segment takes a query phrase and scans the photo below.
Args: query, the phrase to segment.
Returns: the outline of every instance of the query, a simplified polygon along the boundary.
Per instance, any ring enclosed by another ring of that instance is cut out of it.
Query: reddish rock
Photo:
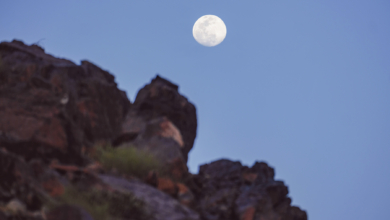
[[[187,186],[181,183],[176,183],[178,190],[177,198],[180,203],[188,207],[194,207],[194,202],[195,202],[193,193],[191,191]]]
[[[249,182],[247,183],[252,183],[256,180],[258,175],[255,173],[243,173],[242,178],[243,176],[244,181]]]
[[[52,163],[51,165],[50,163],[50,168],[60,170],[67,172],[72,172],[81,171],[82,169],[76,166],[72,165],[63,165],[56,163]]]
[[[241,218],[240,216],[240,220],[253,220],[254,218],[255,213],[256,209],[255,208],[251,206],[251,207],[248,208],[243,212]]]
[[[169,167],[169,172],[172,177],[176,180],[182,180],[188,178],[189,173],[188,172],[188,168],[185,162],[180,158],[176,158],[176,159],[169,161],[170,162],[166,165]]]
[[[167,178],[158,178],[157,188],[161,191],[162,191],[173,197],[176,197],[178,192],[178,188],[177,186],[171,179]]]
[[[63,194],[65,190],[65,186],[68,185],[68,180],[61,176],[55,171],[38,159],[36,159],[29,162],[29,165],[33,172],[33,174],[32,178],[36,180],[40,185],[46,193],[53,197],[55,197],[59,196]]]
[[[42,186],[45,190],[47,192],[52,196],[54,197],[62,195],[64,192],[64,187],[58,179],[54,178],[52,178],[42,182]]]
[[[81,153],[82,146],[89,147],[96,141],[101,139],[110,141],[120,133],[122,121],[131,105],[124,92],[119,90],[112,75],[87,61],[82,61],[80,66],[68,60],[56,58],[45,53],[43,49],[35,45],[27,46],[23,42],[15,41],[0,43],[0,144],[9,150],[23,156],[28,160],[35,158],[41,158],[45,160],[56,158],[63,162],[81,164],[85,161]]]

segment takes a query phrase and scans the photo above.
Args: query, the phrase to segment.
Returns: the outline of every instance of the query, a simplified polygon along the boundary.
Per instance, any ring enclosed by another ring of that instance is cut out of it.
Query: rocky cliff
[[[178,86],[159,76],[139,91],[135,101],[131,103],[124,92],[118,89],[114,76],[88,61],[82,61],[81,65],[46,54],[42,48],[36,45],[25,45],[22,41],[0,42],[0,220],[11,219],[48,219],[81,220],[118,219],[197,220],[307,220],[306,212],[297,207],[291,206],[288,190],[282,181],[274,181],[274,169],[262,162],[257,162],[251,167],[244,166],[238,161],[220,160],[201,166],[198,174],[189,174],[187,166],[188,154],[192,147],[196,136],[197,122],[195,106],[178,92]]]

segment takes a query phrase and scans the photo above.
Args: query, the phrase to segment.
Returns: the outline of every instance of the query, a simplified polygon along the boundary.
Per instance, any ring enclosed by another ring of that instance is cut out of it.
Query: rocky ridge
[[[193,146],[196,135],[197,121],[195,106],[179,93],[178,86],[157,75],[152,81],[139,91],[135,101],[131,103],[124,92],[118,89],[113,76],[90,62],[83,60],[79,66],[68,60],[56,58],[45,53],[43,49],[36,45],[25,45],[22,41],[0,42],[0,219],[84,219],[98,219],[227,220],[307,220],[306,212],[297,207],[291,206],[291,200],[288,196],[288,190],[282,181],[274,181],[274,169],[263,162],[257,162],[251,167],[244,166],[239,162],[223,159],[201,166],[198,174],[190,174],[187,167],[188,154]],[[151,170],[142,177],[120,172],[119,168],[108,169],[103,162],[92,156],[97,152],[97,145],[102,143],[116,149],[134,149],[151,154],[165,171]],[[74,189],[78,192],[73,196],[70,189]]]

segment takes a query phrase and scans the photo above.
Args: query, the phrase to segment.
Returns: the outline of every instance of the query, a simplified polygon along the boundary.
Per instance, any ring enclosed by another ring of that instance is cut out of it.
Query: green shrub
[[[94,155],[93,153],[93,158],[100,162],[106,169],[110,170],[115,169],[119,172],[124,174],[131,175],[141,178],[146,177],[149,172],[153,170],[158,172],[163,173],[162,167],[160,162],[152,155],[144,151],[139,150],[134,147],[124,147],[114,148],[109,145],[101,146],[103,145],[96,145]]]
[[[136,198],[131,194],[112,192],[101,191],[97,190],[83,191],[78,190],[73,187],[68,187],[65,191],[63,195],[58,198],[59,203],[55,205],[49,205],[49,208],[54,208],[60,205],[75,205],[81,207],[85,210],[96,220],[118,219],[141,220],[151,219],[151,215],[145,210],[145,206],[144,202]]]

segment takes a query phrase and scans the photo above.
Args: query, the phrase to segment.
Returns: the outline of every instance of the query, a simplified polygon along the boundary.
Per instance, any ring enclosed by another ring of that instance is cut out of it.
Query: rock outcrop
[[[178,86],[157,75],[152,81],[138,92],[134,103],[127,114],[122,126],[121,134],[113,141],[114,146],[124,145],[128,145],[151,152],[155,156],[168,168],[175,179],[188,179],[188,169],[186,165],[189,151],[192,149],[196,135],[197,123],[196,110],[194,105],[178,92]]]
[[[0,145],[22,156],[27,160],[38,157],[43,159],[54,158],[67,163],[81,164],[85,163],[81,153],[98,140],[110,140],[119,134],[123,120],[130,106],[130,102],[123,91],[119,91],[112,75],[87,61],[82,61],[80,66],[68,60],[55,58],[51,55],[45,54],[43,49],[35,45],[28,47],[18,40],[10,43],[6,42],[0,43]]]
[[[280,181],[274,180],[274,169],[262,162],[257,162],[251,167],[242,166],[240,162],[221,160],[200,166],[199,174],[190,174],[187,167],[188,153],[192,149],[196,135],[197,121],[195,106],[178,92],[178,86],[157,75],[152,81],[139,91],[133,105],[127,98],[125,93],[118,89],[113,76],[90,62],[82,60],[81,65],[46,54],[42,48],[36,45],[29,46],[20,41],[0,42],[0,219],[52,220],[56,219],[71,220],[129,219],[188,220],[307,220],[306,212],[291,205],[287,187]],[[130,153],[139,152],[132,160],[146,154],[144,163],[154,163],[153,157],[164,169],[149,170],[141,176],[124,172],[123,166],[150,166],[140,163],[123,163],[123,156],[113,152],[128,149]],[[109,158],[122,162],[108,165],[96,152],[106,152]]]
[[[177,138],[178,143],[183,154],[185,161],[187,161],[189,151],[192,149],[196,135],[197,127],[196,107],[183,96],[178,93],[178,86],[158,76],[148,85],[147,85],[138,92],[134,105],[129,114],[135,114],[147,120],[163,116],[167,117],[178,129],[181,134],[182,138]]]
[[[288,190],[282,181],[274,181],[274,169],[262,162],[256,162],[252,167],[242,166],[240,162],[235,162],[223,159],[200,166],[199,174],[195,176],[195,180],[201,190],[198,196],[198,209],[203,217],[209,220],[231,219],[248,220],[274,219],[293,220],[307,219],[306,213],[298,208],[290,205],[291,199],[287,197]]]

